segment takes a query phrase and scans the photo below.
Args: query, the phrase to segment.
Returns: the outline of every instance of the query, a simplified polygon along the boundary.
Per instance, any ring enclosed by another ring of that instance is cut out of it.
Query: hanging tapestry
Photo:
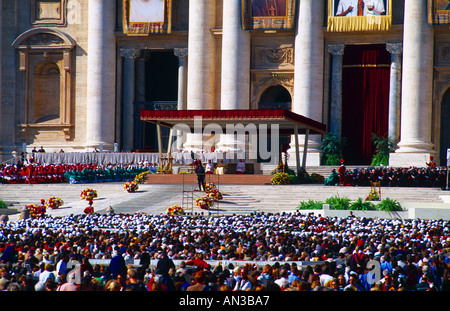
[[[242,26],[244,30],[255,29],[294,29],[295,11],[295,0],[242,0]]]
[[[450,23],[450,0],[428,0],[428,22],[429,24],[438,25],[445,25]]]
[[[127,34],[136,34],[165,33],[171,33],[171,0],[123,0],[123,31]]]
[[[392,23],[392,13],[391,15],[392,0],[328,0],[328,15],[327,30],[337,32],[362,31],[384,31],[389,29]]]

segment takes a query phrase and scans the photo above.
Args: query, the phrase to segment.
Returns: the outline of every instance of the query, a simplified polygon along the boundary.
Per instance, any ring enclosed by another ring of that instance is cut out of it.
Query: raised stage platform
[[[211,174],[207,174],[205,178],[206,182],[211,182],[217,185],[265,185],[270,184],[273,175],[234,174],[227,174],[221,175]],[[185,185],[197,184],[197,174],[153,174],[151,175],[147,175],[145,180],[145,184],[187,184]]]

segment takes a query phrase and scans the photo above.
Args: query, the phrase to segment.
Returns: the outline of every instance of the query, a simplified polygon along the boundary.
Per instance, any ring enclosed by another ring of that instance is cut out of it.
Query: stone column
[[[403,40],[402,90],[401,117],[401,124],[400,141],[398,145],[399,149],[395,153],[390,155],[390,166],[425,166],[425,163],[429,161],[429,156],[435,153],[434,146],[431,141],[432,121],[433,58],[434,42],[434,38],[433,27],[427,23],[427,11],[426,6],[422,0],[405,0],[405,6]]]
[[[387,50],[391,53],[390,80],[389,105],[389,114],[388,137],[391,138],[397,144],[399,140],[400,130],[400,116],[401,94],[401,82],[402,50],[403,46],[402,43],[387,43],[386,46]]]
[[[187,109],[196,110],[211,109],[215,109],[215,86],[216,76],[215,72],[216,50],[215,39],[211,30],[215,28],[215,15],[216,9],[215,0],[189,0],[189,23],[188,46],[189,53],[188,62],[187,101]],[[192,150],[203,150],[203,138],[201,133],[187,135],[187,140],[184,145],[185,149]]]
[[[342,135],[342,71],[343,57],[345,45],[328,45],[328,52],[332,54],[331,91],[331,102],[329,131],[335,135],[340,138]]]
[[[108,0],[89,0],[88,29],[87,88],[86,111],[86,147],[98,147],[101,143],[105,149],[112,149],[114,144],[115,94],[116,59],[115,54],[116,50],[114,33],[116,12],[115,3]]]
[[[178,74],[178,91],[177,102],[178,100],[177,109],[180,110],[185,110],[187,106],[187,68],[188,48],[175,48],[174,51],[175,56],[177,56],[179,61]]]
[[[249,109],[250,103],[250,33],[242,29],[241,22],[241,0],[229,0],[223,2],[223,20],[222,43],[221,92],[221,110],[245,109]],[[243,150],[248,149],[248,144],[244,141],[238,141],[235,135],[232,134],[228,135],[221,135],[217,148],[220,150],[234,149],[238,146]]]
[[[136,59],[140,56],[140,51],[132,49],[122,49],[121,54],[124,58],[123,85],[123,92],[122,115],[122,149],[127,152],[130,152],[134,150],[134,106],[133,104],[135,100],[135,63]]]
[[[178,70],[178,84],[177,107],[178,110],[183,110],[187,109],[187,71],[188,49],[186,48],[175,48],[174,53],[178,58],[179,63]],[[181,149],[184,147],[183,145],[186,140],[187,134],[178,130],[172,133],[175,138],[173,148],[177,150],[177,149]]]
[[[294,83],[294,93],[292,105],[292,111],[322,123],[323,101],[323,71],[324,49],[323,27],[324,5],[324,1],[310,0],[303,0],[300,2],[299,15],[295,40],[295,60]],[[320,135],[309,135],[307,165],[316,166],[320,165]],[[298,141],[302,144],[304,143],[304,135],[300,135]],[[295,146],[292,146],[291,153],[295,151]],[[295,144],[295,139],[291,139],[291,144]],[[303,145],[299,145],[301,151],[303,149]],[[296,158],[291,156],[292,161]]]
[[[144,51],[140,51],[139,55],[140,56],[136,58],[135,63],[135,101],[138,102],[144,102],[146,97],[145,90],[145,80],[146,82],[145,73],[146,62],[149,58],[149,53]]]
[[[241,0],[229,0],[223,2],[222,55],[221,88],[221,110],[240,109],[249,109],[250,59],[250,32],[242,30],[241,21]]]
[[[211,31],[215,26],[215,0],[189,0],[189,24],[188,47],[189,51],[188,66],[188,90],[187,109],[213,109],[215,106],[215,68],[216,54],[215,39]]]

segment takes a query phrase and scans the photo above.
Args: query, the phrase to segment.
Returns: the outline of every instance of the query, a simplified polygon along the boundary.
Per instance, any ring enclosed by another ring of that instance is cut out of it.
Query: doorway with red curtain
[[[342,137],[346,137],[346,146],[343,151],[343,157],[348,165],[369,165],[375,152],[372,140],[373,133],[383,137],[387,136],[388,128],[389,89],[390,81],[390,53],[386,50],[386,46],[384,45],[360,45],[346,46],[343,61],[342,88]]]

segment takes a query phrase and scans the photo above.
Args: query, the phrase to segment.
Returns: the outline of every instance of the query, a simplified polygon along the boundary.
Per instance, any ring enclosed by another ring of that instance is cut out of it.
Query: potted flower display
[[[80,196],[82,200],[92,200],[98,196],[96,190],[95,190],[91,188],[86,188],[81,192]]]
[[[167,215],[175,216],[178,215],[183,215],[184,213],[183,208],[177,204],[173,206],[171,206],[169,207],[166,212]]]
[[[123,187],[123,189],[130,193],[131,193],[135,192],[138,188],[138,184],[134,181],[129,181],[131,182],[126,182]]]
[[[196,199],[196,205],[200,207],[201,209],[205,209],[206,210],[210,208],[212,204],[212,199],[206,195],[207,196],[200,197]]]
[[[64,204],[63,200],[61,198],[54,196],[52,196],[46,201],[45,206],[50,208],[52,209],[56,209],[60,207],[60,206]]]

